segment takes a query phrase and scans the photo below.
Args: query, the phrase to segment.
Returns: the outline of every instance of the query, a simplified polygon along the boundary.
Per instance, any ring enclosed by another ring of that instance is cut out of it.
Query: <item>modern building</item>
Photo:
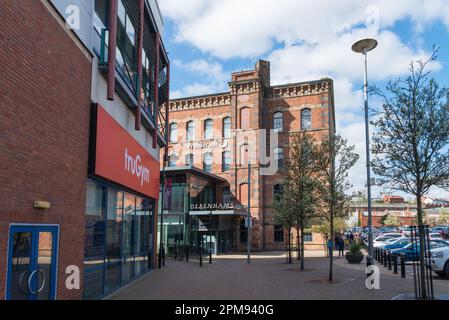
[[[168,167],[169,172],[186,166],[193,167],[218,177],[226,182],[225,191],[229,200],[218,199],[218,204],[230,202],[237,210],[233,212],[231,240],[233,250],[246,250],[248,220],[244,219],[246,210],[249,203],[252,219],[252,233],[251,242],[253,250],[285,250],[287,235],[283,227],[273,222],[273,201],[276,195],[282,192],[284,159],[288,157],[289,140],[294,133],[309,132],[318,141],[327,137],[335,131],[333,81],[327,78],[321,80],[272,86],[270,79],[270,62],[259,60],[253,70],[232,73],[228,92],[170,100],[170,127]],[[305,236],[310,248],[318,245],[321,250],[323,242],[322,237],[309,234]],[[218,220],[227,218],[231,213],[218,210],[212,215]],[[205,197],[203,206],[217,205],[216,199],[209,201]],[[188,205],[181,214],[191,215]],[[211,241],[221,243],[218,233]],[[168,208],[166,214],[172,214]]]
[[[155,266],[157,203],[159,195],[159,149],[166,146],[168,108],[163,113],[161,107],[169,102],[169,61],[162,41],[163,23],[156,0],[61,0],[19,1],[7,0],[2,3],[2,12],[0,21],[2,70],[0,81],[1,101],[0,126],[0,175],[1,179],[0,214],[0,298],[32,300],[57,299],[97,299],[140,276]]]

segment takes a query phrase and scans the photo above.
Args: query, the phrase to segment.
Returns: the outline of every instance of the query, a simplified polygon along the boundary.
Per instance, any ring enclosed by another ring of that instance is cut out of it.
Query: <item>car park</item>
[[[402,248],[411,243],[411,239],[410,238],[402,237],[404,238],[395,239],[392,241],[383,246],[383,249],[388,250],[386,251],[390,250]]]

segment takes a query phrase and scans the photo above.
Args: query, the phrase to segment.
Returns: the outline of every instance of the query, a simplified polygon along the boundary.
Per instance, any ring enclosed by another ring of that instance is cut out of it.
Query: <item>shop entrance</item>
[[[8,261],[7,285],[6,298],[9,300],[48,300],[55,299],[56,295],[55,285],[56,281],[57,249],[59,230],[59,226],[14,225],[10,227]]]

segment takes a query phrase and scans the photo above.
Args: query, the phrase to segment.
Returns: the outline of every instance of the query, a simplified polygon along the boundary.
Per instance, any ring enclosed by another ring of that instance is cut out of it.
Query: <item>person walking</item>
[[[338,249],[339,251],[339,257],[344,257],[345,243],[344,239],[343,238],[342,236],[341,238],[340,236],[338,244],[339,243]]]
[[[330,237],[327,242],[327,256],[330,257],[332,252],[333,242],[333,241]]]

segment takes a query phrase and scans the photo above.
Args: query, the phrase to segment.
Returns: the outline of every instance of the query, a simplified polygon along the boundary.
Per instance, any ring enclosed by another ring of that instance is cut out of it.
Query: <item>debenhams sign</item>
[[[235,207],[233,203],[226,203],[222,204],[213,203],[209,204],[191,204],[190,207],[191,210],[218,210],[235,209]]]

